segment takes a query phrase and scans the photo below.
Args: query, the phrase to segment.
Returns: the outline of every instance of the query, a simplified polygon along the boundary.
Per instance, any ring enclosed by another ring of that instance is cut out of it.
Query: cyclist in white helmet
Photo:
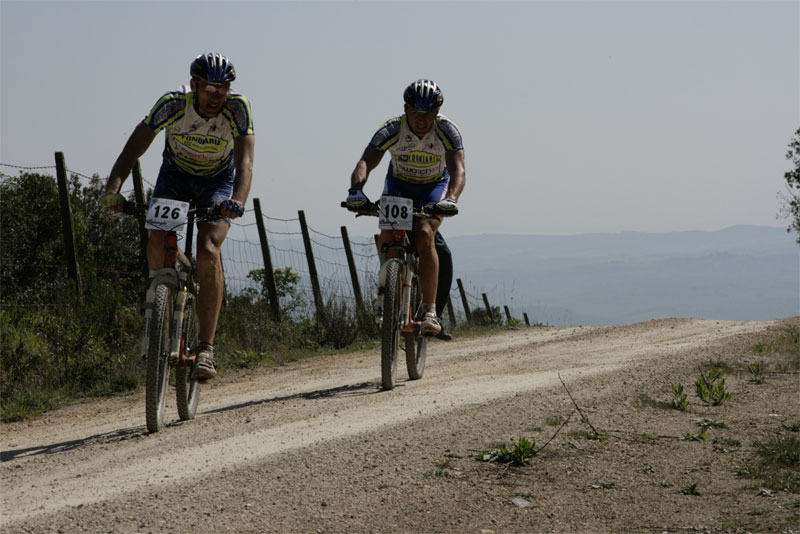
[[[164,128],[166,137],[162,164],[153,193],[155,197],[186,201],[192,200],[199,209],[218,206],[223,220],[198,224],[197,258],[200,291],[198,296],[199,346],[193,378],[204,380],[216,376],[213,343],[224,290],[224,282],[220,257],[220,248],[228,232],[231,218],[242,216],[251,185],[254,150],[254,131],[250,104],[244,95],[231,91],[231,83],[237,78],[234,66],[225,56],[218,54],[205,54],[197,56],[190,66],[191,84],[166,93],[156,103],[145,119],[137,125],[111,170],[101,202],[103,208],[119,211],[125,200],[119,192],[137,159],[145,153],[158,133]],[[165,231],[151,229],[148,241],[148,264],[152,270],[163,266]]]
[[[443,92],[434,81],[419,78],[404,90],[405,113],[384,123],[370,141],[351,175],[351,184],[346,201],[349,210],[356,211],[368,202],[363,190],[370,172],[379,164],[388,149],[392,158],[385,181],[383,195],[398,196],[413,199],[415,207],[433,205],[436,217],[415,219],[414,233],[420,258],[420,278],[423,300],[423,312],[421,332],[425,335],[438,335],[442,330],[436,311],[437,282],[439,262],[435,247],[435,235],[443,218],[457,214],[457,203],[465,184],[464,151],[460,132],[454,123],[438,113],[443,102]],[[382,230],[379,245],[391,240],[390,230]]]

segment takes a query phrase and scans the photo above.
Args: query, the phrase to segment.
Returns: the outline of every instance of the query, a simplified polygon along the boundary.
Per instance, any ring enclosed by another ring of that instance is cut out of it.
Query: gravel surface
[[[800,423],[799,375],[794,372],[769,372],[763,385],[748,380],[747,363],[769,359],[753,353],[754,345],[788,323],[800,328],[798,317],[779,321],[747,322],[669,319],[618,327],[532,328],[431,343],[424,378],[411,382],[399,371],[400,384],[390,393],[379,390],[379,351],[323,356],[281,367],[227,376],[203,388],[196,420],[180,423],[173,403],[167,407],[170,424],[156,435],[145,432],[143,394],[72,406],[31,421],[3,425],[1,438],[2,532],[107,532],[111,533],[212,532],[680,532],[691,531],[758,532],[800,532],[800,495],[761,488],[758,480],[738,478],[735,472],[757,460],[752,444]],[[721,407],[704,406],[693,392],[700,364],[726,362],[726,388],[734,396]],[[539,453],[522,467],[475,460],[480,452],[514,444],[524,437]],[[670,401],[673,383],[684,385],[690,404],[686,412],[661,408],[648,401]],[[710,439],[690,440],[703,420],[725,423],[707,429]]]

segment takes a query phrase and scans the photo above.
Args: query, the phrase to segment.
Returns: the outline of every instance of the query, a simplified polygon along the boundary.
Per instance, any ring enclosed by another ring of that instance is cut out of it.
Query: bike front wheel
[[[194,419],[199,399],[199,381],[191,379],[193,365],[176,367],[175,380],[178,413],[181,420]],[[186,355],[197,354],[199,325],[195,307],[195,297],[190,294],[187,300],[184,315],[182,333],[181,352]]]
[[[170,346],[170,327],[174,308],[174,291],[166,285],[160,285],[156,287],[154,305],[151,318],[150,333],[146,358],[147,365],[146,386],[146,423],[148,431],[153,432],[159,431],[163,425],[170,368],[168,361]]]
[[[383,317],[381,337],[381,380],[383,389],[392,390],[396,384],[397,366],[397,355],[399,346],[400,330],[400,312],[402,297],[402,290],[400,262],[396,260],[389,260],[386,270],[386,274],[383,299]]]

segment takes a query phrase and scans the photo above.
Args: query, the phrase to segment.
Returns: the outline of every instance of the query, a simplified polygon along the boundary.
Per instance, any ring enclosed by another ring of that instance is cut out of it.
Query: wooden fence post
[[[472,323],[472,319],[469,305],[467,297],[461,279],[457,279],[457,283],[465,312],[465,315],[468,323]]]
[[[265,274],[264,281],[269,297],[272,316],[274,321],[280,323],[281,319],[280,305],[277,293],[277,290],[267,235],[264,224],[260,202],[260,198],[254,198],[253,201],[258,232],[260,241]]]
[[[525,323],[528,326],[530,326],[529,318],[528,317],[527,312],[524,312],[523,315]]]
[[[496,322],[497,319],[494,316],[489,302],[486,293],[482,293],[482,297],[484,302],[487,315],[492,322]]]
[[[79,301],[83,303],[83,292],[77,257],[77,251],[74,232],[74,224],[71,210],[71,206],[65,160],[63,152],[55,152],[56,169],[58,186],[61,210],[63,235],[68,274],[75,283]]]
[[[307,259],[309,266],[309,272],[311,280],[313,295],[318,316],[318,320],[324,318],[324,304],[322,299],[321,292],[316,269],[311,242],[303,209],[298,212]]]
[[[510,324],[512,319],[509,309],[507,305],[504,305],[504,308],[507,320],[507,324]]]
[[[364,310],[363,298],[360,286],[355,262],[350,243],[348,232],[346,226],[341,226],[340,228],[348,264],[357,308],[360,310]]]

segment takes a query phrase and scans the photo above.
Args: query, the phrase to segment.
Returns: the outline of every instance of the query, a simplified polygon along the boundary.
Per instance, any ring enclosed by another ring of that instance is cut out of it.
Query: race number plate
[[[405,230],[409,231],[413,229],[413,203],[412,199],[389,196],[381,196],[380,203],[379,228],[389,230]]]
[[[186,222],[188,217],[189,203],[180,201],[160,198],[152,198],[148,210],[145,226],[148,229],[164,230],[165,231],[179,230]]]

